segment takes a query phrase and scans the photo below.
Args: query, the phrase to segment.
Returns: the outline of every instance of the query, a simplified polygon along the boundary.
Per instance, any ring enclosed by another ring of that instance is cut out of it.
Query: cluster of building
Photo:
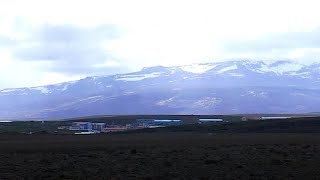
[[[137,122],[135,123],[123,125],[111,125],[106,123],[86,122],[73,122],[71,126],[68,129],[71,131],[75,131],[75,134],[92,134],[103,133],[118,132],[132,130],[147,128],[155,128],[168,126],[172,126],[181,125],[183,121],[176,119],[172,120],[168,120],[148,119],[137,119]]]

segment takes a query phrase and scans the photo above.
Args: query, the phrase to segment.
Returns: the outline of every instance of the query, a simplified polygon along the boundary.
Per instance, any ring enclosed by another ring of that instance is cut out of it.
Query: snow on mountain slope
[[[227,73],[231,76],[238,77],[244,77],[245,75],[244,74],[234,73]]]
[[[139,72],[118,75],[100,76],[92,77],[77,81],[68,82],[52,85],[27,88],[8,89],[0,90],[0,95],[17,94],[23,94],[25,95],[31,93],[51,94],[57,92],[66,92],[75,85],[83,83],[88,84],[93,84],[91,88],[114,88],[114,83],[118,81],[123,82],[134,82],[138,83],[143,80],[153,78],[155,80],[160,77],[167,77],[167,82],[178,82],[182,80],[200,80],[209,75],[214,79],[215,74],[226,75],[236,78],[247,78],[247,80],[255,79],[254,75],[247,72],[252,72],[260,74],[270,73],[276,75],[275,77],[285,75],[303,79],[310,78],[310,81],[314,80],[319,81],[320,64],[313,64],[309,66],[304,65],[288,61],[254,61],[244,60],[242,61],[234,61],[214,63],[199,64],[195,64],[183,66],[169,67],[165,67],[161,66],[145,68]],[[268,79],[264,79],[266,85],[268,85]],[[269,74],[268,78],[272,79]],[[107,85],[105,81],[108,81]],[[237,84],[233,85],[237,87]]]
[[[272,72],[278,75],[281,75],[285,73],[292,72],[296,72],[301,70],[304,66],[300,64],[294,63],[282,63],[284,64],[274,65],[262,65],[262,67],[258,69],[259,71],[264,72]]]
[[[218,65],[216,64],[191,64],[193,65],[181,66],[180,65],[180,69],[182,69],[184,71],[193,73],[198,74],[204,73],[216,67]]]
[[[238,69],[238,66],[236,65],[231,65],[233,66],[229,66],[222,69],[216,72],[219,74],[225,73],[225,72]]]
[[[22,118],[26,117],[61,118],[86,115],[104,114],[149,113],[172,113],[176,114],[193,113],[249,113],[270,112],[275,113],[320,111],[318,104],[320,104],[320,63],[307,65],[286,61],[256,61],[244,60],[242,61],[232,61],[169,67],[160,66],[144,68],[140,71],[124,74],[89,77],[81,80],[45,86],[0,90],[0,118]]]
[[[149,78],[154,78],[158,77],[163,73],[161,72],[155,72],[153,73],[148,74],[132,75],[122,75],[118,78],[115,80],[120,81],[139,81]]]
[[[197,74],[201,74],[205,73],[210,70],[210,71],[215,72],[218,74],[221,74],[238,69],[240,65],[247,68],[247,69],[255,72],[264,73],[273,73],[277,75],[281,75],[285,74],[292,73],[292,75],[298,75],[298,71],[299,72],[305,67],[307,67],[305,65],[289,61],[254,61],[244,60],[242,61],[234,61],[226,62],[214,63],[200,64],[196,64],[184,66],[180,66],[180,68],[184,71],[193,73]],[[236,76],[245,76],[242,74],[232,74],[228,73],[231,75]],[[221,69],[215,69],[220,66],[224,67]],[[306,71],[302,73],[306,74]]]
[[[38,86],[40,87],[33,87],[28,89],[33,90],[37,90],[41,92],[43,94],[47,94],[52,92],[48,89],[49,88],[42,86]]]
[[[14,92],[18,90],[19,89],[2,89],[4,90],[0,90],[0,93],[5,93]]]

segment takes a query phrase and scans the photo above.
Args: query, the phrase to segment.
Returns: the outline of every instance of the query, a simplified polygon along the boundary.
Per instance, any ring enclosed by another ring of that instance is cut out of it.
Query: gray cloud
[[[272,33],[264,35],[252,40],[248,40],[235,38],[229,38],[224,40],[224,43],[222,43],[222,49],[227,52],[244,53],[248,53],[252,52],[257,53],[267,53],[273,51],[273,50],[286,51],[299,48],[320,48],[320,28],[319,28],[309,32],[296,32],[276,33]]]
[[[103,43],[107,43],[121,35],[121,31],[115,27],[110,25],[106,25],[93,28],[86,28],[69,25],[54,26],[50,25],[44,25],[32,29],[30,35],[27,39],[20,41],[16,41],[13,50],[13,55],[17,58],[26,61],[51,61],[52,66],[48,67],[48,71],[60,72],[67,74],[99,74],[114,73],[120,71],[124,71],[126,67],[97,68],[91,66],[94,64],[98,64],[112,59],[114,62],[114,59],[110,53],[103,47]],[[9,46],[9,41],[5,43]]]

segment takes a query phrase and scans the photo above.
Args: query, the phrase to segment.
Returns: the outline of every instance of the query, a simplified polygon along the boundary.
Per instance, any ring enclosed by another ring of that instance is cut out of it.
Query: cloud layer
[[[120,0],[115,2],[95,0],[71,0],[67,1],[35,0],[24,1],[12,0],[0,6],[0,88],[41,85],[75,79],[93,75],[112,74],[136,70],[146,66],[161,65],[176,65],[205,62],[222,61],[229,58],[274,59],[290,59],[302,62],[318,62],[320,53],[320,29],[318,5],[318,1],[314,0],[298,1],[300,0],[282,1],[275,0],[265,1],[246,0],[240,1],[235,0],[217,1],[206,0],[192,1],[174,1],[165,0],[156,2],[145,0],[130,1],[126,0]],[[27,75],[28,79],[23,80]]]
[[[13,55],[16,58],[25,61],[44,61],[50,64],[48,68],[49,71],[65,73],[66,74],[82,74],[84,73],[89,74],[100,70],[91,65],[93,65],[113,59],[107,50],[103,48],[103,44],[113,40],[119,36],[119,31],[114,27],[109,25],[105,25],[92,28],[83,28],[72,25],[62,25],[54,26],[49,24],[34,28],[27,38],[22,40],[16,40],[10,43],[15,45],[12,49]]]
[[[228,52],[270,52],[273,50],[287,50],[301,48],[320,48],[320,27],[307,32],[294,32],[276,33],[272,33],[257,37],[253,39],[238,39],[236,38],[225,41],[225,50]]]

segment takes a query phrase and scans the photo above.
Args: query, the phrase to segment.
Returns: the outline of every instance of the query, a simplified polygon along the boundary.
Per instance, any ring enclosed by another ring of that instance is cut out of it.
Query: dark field
[[[0,179],[107,179],[320,179],[320,134],[300,133],[226,133],[222,134],[187,132],[164,133],[158,132],[154,133],[122,134],[85,136],[65,135],[0,135]]]

